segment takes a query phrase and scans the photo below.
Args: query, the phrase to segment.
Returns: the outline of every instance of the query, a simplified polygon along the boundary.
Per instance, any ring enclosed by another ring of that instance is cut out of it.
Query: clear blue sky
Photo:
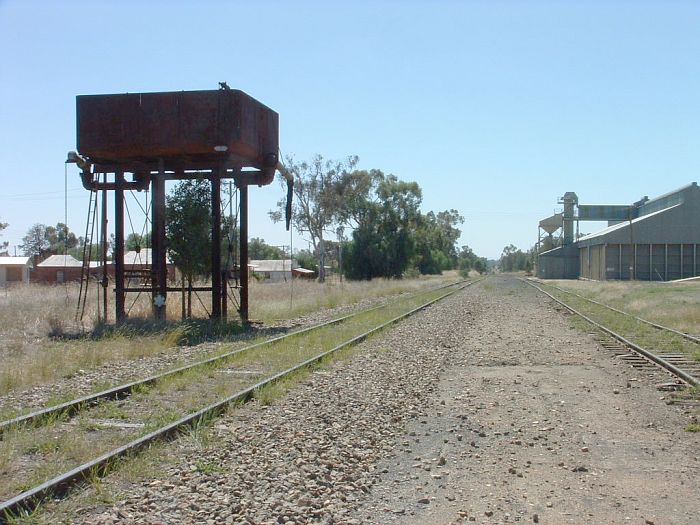
[[[357,154],[363,168],[378,168],[421,185],[424,211],[457,208],[466,218],[460,243],[470,245],[480,255],[495,258],[510,242],[524,249],[536,242],[538,220],[555,211],[557,198],[567,191],[576,191],[582,203],[629,203],[644,195],[653,197],[700,178],[700,2],[660,1],[469,1],[239,2],[128,2],[0,0],[0,221],[10,223],[2,238],[15,246],[33,223],[54,224],[62,220],[65,152],[75,148],[75,94],[204,89],[216,89],[219,80],[248,93],[279,112],[281,151],[305,160],[317,152],[332,159]],[[288,244],[289,237],[281,224],[271,224],[266,213],[283,192],[277,184],[251,190],[251,234],[274,244]],[[83,234],[88,193],[81,188],[75,167],[69,168],[69,228]]]

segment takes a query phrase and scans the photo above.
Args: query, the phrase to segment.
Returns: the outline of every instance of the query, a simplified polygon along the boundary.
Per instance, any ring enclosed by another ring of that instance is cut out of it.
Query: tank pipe
[[[91,172],[92,165],[83,158],[75,151],[69,151],[65,163],[72,163],[77,165],[81,170],[81,180],[84,188],[90,191],[94,191],[93,183],[94,179],[93,175]]]
[[[292,212],[293,191],[294,179],[292,174],[282,163],[278,161],[276,169],[287,181],[287,197],[285,211],[285,216],[286,230],[289,231],[290,227]]]

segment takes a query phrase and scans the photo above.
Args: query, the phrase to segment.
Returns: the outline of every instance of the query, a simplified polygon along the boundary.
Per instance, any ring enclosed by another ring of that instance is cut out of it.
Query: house
[[[312,270],[307,269],[300,267],[296,267],[292,269],[292,275],[297,278],[308,279],[312,279],[316,277],[316,272]]]
[[[150,280],[150,273],[152,265],[152,248],[142,248],[138,251],[129,251],[124,254],[124,268],[127,279],[140,279],[144,281]],[[175,266],[166,254],[166,261],[168,280],[175,282],[176,276]]]
[[[296,269],[297,265],[296,261],[288,259],[283,260],[250,260],[249,265],[254,273],[262,277],[265,281],[272,282],[285,282],[291,279],[292,275],[292,269]]]
[[[28,283],[31,266],[31,261],[30,257],[0,256],[0,287],[3,287],[9,284],[20,283]]]
[[[82,262],[78,260],[70,255],[51,255],[37,265],[31,273],[30,280],[33,282],[51,284],[60,284],[65,282],[80,281],[82,272]]]

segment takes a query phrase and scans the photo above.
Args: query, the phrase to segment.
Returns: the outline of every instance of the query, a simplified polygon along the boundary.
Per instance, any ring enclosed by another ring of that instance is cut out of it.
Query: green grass
[[[688,423],[684,428],[684,431],[693,433],[700,432],[700,423],[694,422],[690,422],[692,423]]]

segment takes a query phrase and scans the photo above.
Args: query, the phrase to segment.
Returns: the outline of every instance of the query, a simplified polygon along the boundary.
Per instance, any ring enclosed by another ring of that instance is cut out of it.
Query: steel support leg
[[[124,172],[117,172],[115,175],[116,182],[115,199],[115,239],[114,256],[115,278],[115,302],[116,320],[117,324],[121,323],[126,319],[125,304],[124,279],[124,192],[123,188],[124,182]]]
[[[159,173],[152,175],[152,229],[151,242],[152,246],[151,275],[151,288],[153,315],[156,320],[162,321],[166,320],[167,282],[166,248],[165,233],[165,173],[162,160],[159,164]]]
[[[240,207],[240,287],[240,316],[243,323],[247,323],[249,319],[249,306],[248,251],[248,186],[243,183],[239,189]]]
[[[102,277],[101,285],[103,289],[102,304],[102,315],[104,324],[108,322],[108,300],[107,296],[109,280],[107,270],[108,227],[107,210],[107,191],[102,189],[102,213],[101,236],[101,255]]]
[[[220,319],[222,314],[221,259],[221,197],[220,193],[221,181],[221,169],[212,175],[211,182],[212,231],[211,229],[212,246],[211,259],[212,283],[212,310],[211,317],[215,319]]]

